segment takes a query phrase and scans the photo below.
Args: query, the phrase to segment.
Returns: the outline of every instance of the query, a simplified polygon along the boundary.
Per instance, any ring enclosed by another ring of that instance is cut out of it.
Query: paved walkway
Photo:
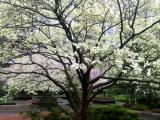
[[[21,114],[19,114],[25,111],[25,110],[31,106],[31,101],[27,100],[28,101],[16,101],[16,105],[0,105],[0,120],[28,120],[30,119],[26,118]]]
[[[31,104],[31,100],[27,100],[25,101],[16,101],[16,105],[0,105],[0,115],[3,114],[15,114],[24,112],[24,111],[30,107],[32,103]]]
[[[146,112],[141,111],[137,111],[144,119],[145,120],[160,120],[160,114],[156,113]]]
[[[4,115],[0,115],[0,120],[30,120],[30,119],[23,116],[24,115],[16,114],[2,114]]]

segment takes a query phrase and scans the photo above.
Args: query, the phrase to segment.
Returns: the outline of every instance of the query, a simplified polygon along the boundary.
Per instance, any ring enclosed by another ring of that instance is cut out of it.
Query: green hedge
[[[73,114],[71,113],[69,113],[65,111],[59,107],[54,107],[51,109],[51,113],[50,116],[47,117],[43,120],[75,120],[73,118]],[[62,116],[62,114],[63,114],[63,115]]]
[[[127,102],[127,97],[124,95],[116,95],[118,96],[114,96],[116,101],[121,102]]]
[[[138,114],[133,112],[133,111],[128,110],[119,106],[115,106],[111,105],[112,106],[98,106],[90,109],[89,112],[89,120],[143,120]]]
[[[36,107],[32,107],[28,109],[25,111],[26,116],[30,118],[32,119],[30,120],[41,120],[40,115],[40,109]]]
[[[110,106],[103,105],[99,105],[95,107],[91,107],[89,108],[88,117],[89,117],[88,120],[143,120],[138,114],[132,111],[121,107],[116,105],[108,105]],[[45,120],[75,120],[74,117],[73,113],[69,113],[65,111],[64,111],[58,107],[54,107],[51,112],[52,112],[49,117],[45,118]],[[61,113],[64,113],[65,115],[66,116],[61,116]]]

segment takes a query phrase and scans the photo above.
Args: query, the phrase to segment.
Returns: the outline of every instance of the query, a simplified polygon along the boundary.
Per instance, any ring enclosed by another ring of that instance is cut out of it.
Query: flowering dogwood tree
[[[13,78],[20,82],[15,85],[22,89],[27,89],[32,90],[36,84],[40,85],[42,89],[49,85],[53,89],[61,89],[65,94],[76,116],[76,120],[87,120],[87,109],[89,104],[98,93],[116,84],[118,80],[136,80],[144,77],[141,77],[144,69],[151,61],[147,62],[143,53],[139,53],[138,47],[144,39],[144,44],[150,44],[145,41],[147,38],[147,31],[154,32],[152,29],[159,26],[160,19],[159,16],[159,5],[153,0],[75,0],[0,0],[1,12],[0,11],[1,21],[0,19],[2,42],[2,47],[1,55],[4,55],[1,59],[1,68],[0,72],[9,78]],[[147,58],[151,57],[156,58],[153,51]],[[151,69],[147,69],[147,76],[151,75]],[[159,64],[159,56],[153,64]],[[28,88],[21,88],[27,84]],[[157,39],[153,40],[156,44]]]

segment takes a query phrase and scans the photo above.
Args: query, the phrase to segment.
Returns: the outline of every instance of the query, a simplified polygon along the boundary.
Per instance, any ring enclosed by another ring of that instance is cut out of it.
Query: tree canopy
[[[22,81],[22,86],[27,83],[36,84],[34,85],[41,84],[45,87],[51,85],[54,90],[59,88],[64,91],[69,101],[72,108],[75,112],[77,116],[77,120],[86,120],[86,111],[89,103],[99,92],[112,86],[117,83],[118,80],[149,80],[154,79],[159,82],[160,55],[159,34],[160,27],[159,2],[152,0],[0,0],[0,14],[1,18],[0,22],[1,30],[0,29],[1,36],[0,40],[1,44],[1,60],[0,64],[1,68],[0,72],[6,77],[17,79],[17,83]],[[18,87],[22,88],[21,85]]]

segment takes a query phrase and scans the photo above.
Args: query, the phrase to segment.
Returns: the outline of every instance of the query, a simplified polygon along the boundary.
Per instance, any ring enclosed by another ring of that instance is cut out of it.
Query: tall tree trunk
[[[83,100],[85,101],[82,101],[82,106],[80,114],[80,120],[88,120],[88,105],[87,100]]]
[[[76,110],[80,112],[78,112],[74,111],[75,115],[75,119],[78,120],[88,120],[88,113],[87,109],[88,111],[88,106],[89,105],[85,104],[80,105],[83,107],[79,108],[76,108],[80,110]]]
[[[73,102],[72,104],[71,101],[69,101],[72,109],[74,113],[75,117],[76,120],[89,120],[87,119],[88,117],[88,107],[89,103],[88,102],[87,97],[82,97],[82,98],[81,102],[78,103],[80,104],[75,107]]]

